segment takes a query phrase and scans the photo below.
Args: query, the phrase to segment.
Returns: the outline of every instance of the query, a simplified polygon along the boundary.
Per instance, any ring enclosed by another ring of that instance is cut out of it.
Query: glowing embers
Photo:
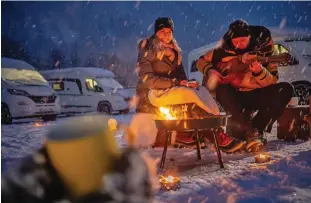
[[[36,121],[35,123],[34,121],[34,125],[33,123],[34,127],[38,128],[39,127],[45,126],[46,125],[42,122]]]
[[[160,176],[159,183],[160,181],[161,189],[164,190],[178,190],[180,187],[180,178],[178,177],[173,176],[169,175],[167,176]]]

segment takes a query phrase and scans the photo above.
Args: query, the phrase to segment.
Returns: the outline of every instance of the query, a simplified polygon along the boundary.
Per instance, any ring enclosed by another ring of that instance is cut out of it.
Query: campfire
[[[159,180],[161,187],[161,189],[166,190],[176,190],[180,188],[180,178],[178,177],[173,176],[169,175],[167,176],[160,176],[160,180]]]
[[[166,120],[175,120],[178,118],[175,116],[176,112],[174,113],[171,112],[170,109],[171,108],[161,107],[159,109],[162,117]]]

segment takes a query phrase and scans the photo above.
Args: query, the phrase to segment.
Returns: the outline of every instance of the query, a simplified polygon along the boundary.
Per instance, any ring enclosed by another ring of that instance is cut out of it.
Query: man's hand
[[[241,59],[242,63],[246,64],[251,62],[252,61],[257,59],[257,57],[258,56],[254,55],[248,53],[244,53],[246,54],[243,54]]]
[[[256,60],[254,61],[251,63],[250,62],[249,69],[250,70],[255,74],[259,74],[262,70],[263,68],[260,62]]]
[[[200,86],[199,82],[195,81],[196,80],[190,81],[186,80],[182,80],[181,82],[180,80],[180,86],[182,86],[192,88],[196,88]]]

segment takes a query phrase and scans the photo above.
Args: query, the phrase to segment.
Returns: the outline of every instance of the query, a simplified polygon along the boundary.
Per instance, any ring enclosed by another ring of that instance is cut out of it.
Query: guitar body
[[[275,56],[264,57],[256,55],[249,55],[245,63],[242,62],[242,55],[237,56],[227,57],[222,60],[222,61],[217,63],[215,67],[217,71],[210,73],[208,78],[205,84],[209,91],[214,91],[218,85],[223,84],[229,84],[234,87],[238,87],[242,81],[244,76],[248,69],[249,65],[252,61],[257,60],[262,63],[277,63],[275,64],[283,63],[287,63],[292,60],[291,56],[287,53],[283,53]]]
[[[229,61],[224,63],[222,62],[218,63],[217,68],[221,74],[222,75],[221,84],[230,84],[235,87],[238,87],[241,82],[243,78],[245,73],[246,73],[249,66],[248,64],[244,64],[237,58],[233,58],[233,59]]]

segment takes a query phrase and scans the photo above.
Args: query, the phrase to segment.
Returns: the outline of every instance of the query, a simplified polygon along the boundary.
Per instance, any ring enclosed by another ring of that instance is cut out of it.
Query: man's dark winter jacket
[[[179,81],[187,79],[181,60],[182,57],[180,48],[178,47],[177,43],[174,39],[169,47],[164,47],[160,41],[154,35],[143,40],[139,44],[139,51],[137,65],[137,69],[138,75],[140,79],[137,85],[137,93],[140,101],[136,110],[139,112],[153,113],[149,111],[152,106],[148,100],[147,95],[150,89],[167,89],[172,87],[176,85]],[[174,54],[173,60],[167,55],[166,49],[170,49]]]
[[[245,53],[256,54],[260,56],[272,56],[274,49],[274,43],[270,31],[266,28],[262,26],[249,26],[250,34],[251,37],[249,46],[245,49],[242,50],[234,48],[228,33],[229,31],[223,37],[221,46],[209,51],[205,54],[199,58],[196,64],[199,71],[206,75],[209,69],[217,67],[226,57],[230,57],[244,54]],[[240,91],[247,91],[258,88],[270,85],[276,83],[278,76],[277,66],[274,64],[261,64],[265,67],[260,75],[254,76],[249,72],[245,73],[245,76],[239,87]]]

